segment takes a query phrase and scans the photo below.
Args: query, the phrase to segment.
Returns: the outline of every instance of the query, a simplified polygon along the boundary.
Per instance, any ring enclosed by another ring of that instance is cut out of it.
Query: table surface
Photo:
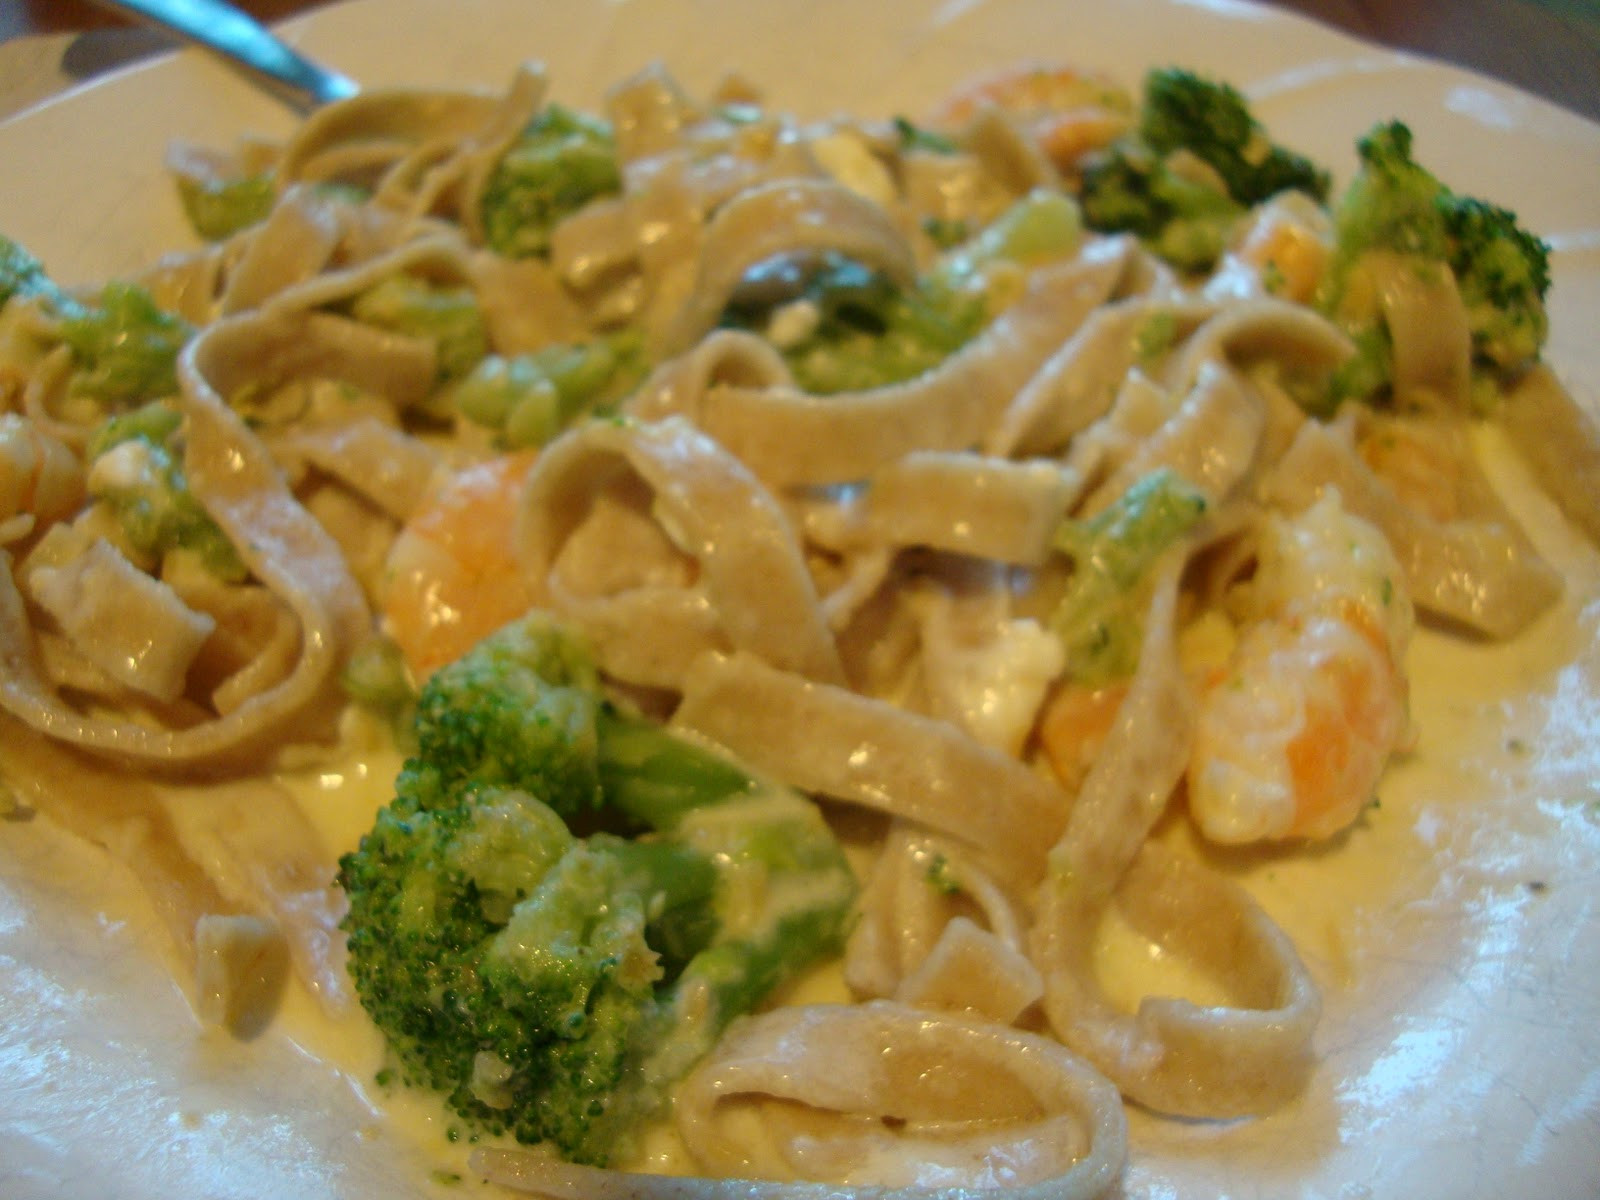
[[[1600,0],[1271,0],[1276,6],[1298,12],[1380,44],[1418,53],[1473,69],[1549,99],[1600,122]],[[79,34],[88,41],[118,39],[131,54],[156,52],[166,44],[153,31],[129,30],[124,21],[82,0],[0,0],[0,42],[33,34]],[[315,7],[327,0],[242,0],[238,6],[269,23]]]

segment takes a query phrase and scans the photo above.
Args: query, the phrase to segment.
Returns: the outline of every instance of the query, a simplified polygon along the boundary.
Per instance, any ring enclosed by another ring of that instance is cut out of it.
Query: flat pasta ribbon
[[[1015,1200],[1091,1200],[1113,1194],[1126,1157],[1126,1123],[1119,1098],[1106,1081],[1058,1042],[992,1022],[879,1001],[858,1005],[793,1006],[742,1020],[684,1083],[677,1099],[678,1129],[698,1163],[721,1180],[596,1171],[506,1151],[480,1151],[473,1164],[495,1182],[536,1195],[611,1200],[823,1200],[969,1200],[1002,1194]]]
[[[1076,258],[1038,269],[1021,298],[993,319],[982,333],[940,365],[911,380],[862,392],[817,396],[786,386],[755,388],[727,385],[709,388],[687,414],[765,480],[775,484],[827,484],[859,480],[912,450],[968,450],[978,445],[1000,411],[1061,341],[1113,293],[1127,270],[1131,251],[1124,241],[1115,239],[1093,242]]]
[[[268,359],[278,372],[351,365],[346,346],[317,337],[316,318],[288,321],[250,315],[217,323],[191,341],[180,357],[181,407],[187,422],[185,469],[192,492],[233,543],[247,567],[293,611],[299,627],[299,655],[287,674],[228,710],[183,728],[160,728],[131,719],[83,713],[69,706],[45,679],[25,610],[9,569],[0,573],[0,707],[53,738],[157,768],[246,763],[295,732],[326,734],[326,712],[342,701],[336,679],[349,651],[369,631],[370,618],[365,599],[337,545],[292,495],[268,450],[227,405],[221,393],[261,377]],[[366,363],[385,375],[381,362]]]
[[[1407,504],[1356,452],[1351,426],[1306,422],[1263,484],[1266,495],[1271,502],[1293,509],[1308,507],[1323,490],[1336,488],[1347,510],[1375,525],[1389,542],[1405,573],[1407,589],[1418,607],[1496,638],[1508,638],[1525,628],[1559,599],[1563,585],[1560,575],[1550,566],[1495,499],[1481,511],[1442,521]]]
[[[742,649],[814,679],[842,680],[843,670],[791,523],[770,492],[734,457],[679,417],[656,422],[592,422],[562,436],[540,455],[528,477],[518,528],[519,556],[537,595],[587,633],[609,672],[635,683],[676,688],[690,661],[709,649]],[[604,592],[600,572],[609,573],[624,550],[621,543],[604,541],[585,550],[597,570],[586,573],[564,565],[562,559],[610,486],[633,481],[647,489],[655,519],[677,552],[694,560],[693,578],[650,579]],[[676,636],[663,637],[663,620]]]
[[[699,270],[692,289],[675,321],[665,332],[664,352],[673,353],[688,349],[712,329],[750,268],[781,254],[835,252],[883,270],[898,284],[907,284],[916,274],[916,260],[910,241],[882,207],[846,187],[830,180],[793,179],[760,184],[742,191],[716,211],[706,227],[699,251]]]
[[[844,979],[857,996],[895,999],[924,1008],[971,1011],[1011,1024],[1043,996],[1043,979],[1026,955],[1025,920],[1019,903],[958,844],[903,821],[890,828],[858,901],[859,916],[846,948]]]
[[[950,722],[909,712],[894,705],[776,668],[748,654],[703,656],[686,679],[674,723],[711,739],[739,758],[797,788],[857,804],[960,839],[1000,866],[1001,877],[1020,885],[1039,878],[1044,868],[1044,853],[1066,821],[1067,798],[1054,785],[1016,759],[975,740]]]
[[[150,901],[178,959],[197,1012],[227,1021],[229,1013],[208,1010],[202,977],[224,988],[257,985],[273,1000],[280,983],[272,957],[233,964],[232,980],[207,970],[206,923],[247,915],[266,923],[281,945],[286,963],[330,1014],[343,1013],[352,1001],[338,926],[345,904],[327,869],[318,835],[290,794],[272,781],[253,779],[176,784],[132,777],[112,763],[84,755],[0,713],[0,734],[6,749],[0,777],[21,801],[75,836],[100,847],[124,864]]]
[[[1187,765],[1195,707],[1177,658],[1174,631],[1178,579],[1192,546],[1181,544],[1166,552],[1158,571],[1138,667],[1111,732],[1083,783],[1065,833],[1050,852],[1050,873],[1038,890],[1030,948],[1045,977],[1045,1011],[1061,1040],[1104,1071],[1125,1095],[1160,1112],[1212,1118],[1265,1113],[1299,1092],[1312,1067],[1311,1040],[1321,1006],[1316,988],[1287,938],[1245,892],[1145,841]],[[1095,973],[1094,948],[1102,921],[1112,903],[1121,903],[1164,944],[1200,959],[1228,983],[1237,1000],[1228,1005],[1203,1007],[1177,997],[1145,997],[1134,1014],[1123,1013],[1104,992]]]

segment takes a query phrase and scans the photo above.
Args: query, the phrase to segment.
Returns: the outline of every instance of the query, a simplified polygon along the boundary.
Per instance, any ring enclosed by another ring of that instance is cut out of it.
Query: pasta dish
[[[1514,445],[1580,536],[1600,540],[1597,425],[1543,362],[1549,248],[1503,207],[1453,190],[1398,118],[1365,132],[1350,181],[1278,144],[1229,84],[1174,67],[1122,82],[1085,67],[1031,62],[962,82],[932,111],[799,119],[736,74],[699,96],[658,67],[619,81],[594,112],[561,103],[536,64],[498,90],[378,89],[320,109],[284,141],[173,147],[168,166],[201,245],[93,289],[62,288],[24,246],[0,239],[0,775],[9,809],[36,811],[127,865],[170,936],[174,968],[201,1021],[247,1037],[271,1021],[285,985],[386,1040],[382,1088],[426,1093],[473,1148],[467,1169],[516,1191],[591,1196],[758,1194],[1116,1196],[1129,1158],[1128,1106],[1161,1119],[1234,1122],[1294,1105],[1314,1075],[1321,987],[1292,939],[1220,863],[1228,854],[1341,855],[1416,740],[1408,654],[1418,622],[1479,643],[1515,643],[1568,586],[1503,504],[1475,449],[1485,425]],[[358,757],[390,768],[363,837],[329,855],[295,781]],[[1108,927],[1124,928],[1206,981],[1194,993],[1125,996],[1107,975]]]

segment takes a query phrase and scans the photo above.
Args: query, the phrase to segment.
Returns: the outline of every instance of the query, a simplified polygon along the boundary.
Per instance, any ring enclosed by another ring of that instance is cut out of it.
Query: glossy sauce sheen
[[[1353,828],[1322,851],[1201,848],[1184,820],[1168,819],[1161,839],[1206,858],[1252,891],[1293,940],[1324,990],[1326,1015],[1317,1040],[1323,1060],[1308,1094],[1295,1107],[1330,1138],[1354,1139],[1427,1086],[1461,1038],[1461,1004],[1498,1005],[1505,990],[1532,987],[1518,954],[1524,932],[1552,905],[1573,907],[1572,954],[1594,953],[1582,926],[1593,905],[1586,886],[1569,872],[1600,848],[1600,750],[1589,737],[1600,679],[1595,631],[1600,619],[1600,563],[1593,552],[1560,524],[1520,464],[1486,434],[1485,456],[1496,481],[1548,555],[1580,585],[1530,636],[1508,646],[1468,645],[1450,634],[1424,628],[1411,649],[1412,713],[1420,733],[1416,749],[1390,769],[1374,802]],[[383,1050],[361,1017],[334,1026],[301,994],[285,1006],[281,1027],[292,1040],[340,1069],[381,1108],[391,1136],[418,1145],[446,1174],[463,1169],[466,1147],[450,1139],[458,1123],[431,1097],[371,1085]],[[1181,995],[1203,1005],[1228,999],[1215,980],[1113,915],[1102,931],[1096,957],[1110,996],[1131,1010],[1145,994]],[[378,752],[291,782],[334,855],[354,846],[388,793],[397,758]],[[1130,1187],[1176,1169],[1195,1172],[1191,1129],[1134,1111]],[[1319,1147],[1307,1144],[1286,1160],[1274,1118],[1212,1131],[1269,1175]],[[823,1002],[847,997],[837,965],[829,965],[791,987],[782,1002]],[[662,1171],[692,1170],[669,1127],[647,1137],[639,1168]],[[1371,997],[1397,993],[1413,999],[1407,1008],[1374,1004]],[[1502,1035],[1514,1039],[1535,1032],[1520,1019]]]
[[[1408,1195],[1427,1200],[1482,1193],[1585,1195],[1592,1189],[1600,1055],[1593,983],[1600,975],[1595,866],[1600,859],[1600,560],[1568,534],[1516,468],[1499,472],[1540,546],[1569,578],[1569,598],[1513,647],[1475,646],[1425,633],[1412,648],[1419,746],[1383,783],[1378,805],[1326,853],[1301,859],[1253,852],[1219,857],[1293,937],[1325,993],[1319,1069],[1304,1100],[1265,1122],[1173,1126],[1135,1114],[1129,1197]],[[473,1181],[437,1183],[433,1169],[459,1170],[465,1156],[429,1097],[379,1096],[370,1083],[381,1049],[361,1018],[332,1025],[292,991],[276,1029],[245,1045],[200,1032],[179,992],[144,900],[106,856],[25,819],[0,825],[7,849],[0,894],[0,1079],[5,1079],[0,1195],[233,1196],[482,1195]],[[1049,5],[983,0],[920,12],[824,1],[786,12],[755,4],[708,3],[704,27],[664,3],[541,7],[486,3],[481,28],[454,7],[400,0],[377,22],[371,6],[335,7],[307,22],[303,46],[372,84],[470,78],[497,84],[533,46],[553,57],[558,91],[582,98],[634,63],[661,57],[704,81],[734,63],[786,102],[819,96],[864,111],[886,96],[927,96],[982,58],[1037,53]],[[1596,316],[1595,128],[1482,81],[1383,54],[1243,5],[1134,1],[1075,5],[1072,53],[1131,79],[1149,61],[1184,61],[1234,72],[1267,102],[1263,113],[1288,142],[1333,157],[1365,120],[1404,112],[1462,187],[1516,203],[1559,247],[1550,358],[1594,400],[1600,385]],[[281,130],[284,115],[209,62],[187,56],[88,91],[0,130],[9,161],[42,164],[0,195],[0,224],[76,283],[126,271],[175,243],[184,231],[158,162],[173,130],[219,145],[246,129]],[[302,791],[332,851],[349,844],[388,788],[346,782]],[[1102,957],[1132,978],[1155,957],[1133,937]]]

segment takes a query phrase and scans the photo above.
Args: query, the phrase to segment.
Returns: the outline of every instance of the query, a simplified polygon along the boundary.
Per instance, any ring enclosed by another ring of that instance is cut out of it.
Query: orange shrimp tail
[[[528,610],[534,596],[517,568],[514,532],[522,485],[537,451],[525,451],[475,464],[450,477],[404,529],[391,552],[382,605],[386,626],[411,669],[420,679],[462,655],[489,633]]]
[[[1314,838],[1328,837],[1352,824],[1373,798],[1390,756],[1402,740],[1406,723],[1404,697],[1407,685],[1389,655],[1381,633],[1364,613],[1348,613],[1348,626],[1360,633],[1371,652],[1350,658],[1330,658],[1323,663],[1325,689],[1307,697],[1303,729],[1286,745],[1286,757],[1298,804],[1286,836]]]
[[[999,109],[1016,117],[1044,153],[1059,169],[1069,172],[1086,153],[1109,144],[1130,127],[1134,105],[1131,96],[1110,76],[1061,64],[1030,62],[979,77],[954,90],[930,116],[930,123],[942,129],[959,130],[986,109]]]

